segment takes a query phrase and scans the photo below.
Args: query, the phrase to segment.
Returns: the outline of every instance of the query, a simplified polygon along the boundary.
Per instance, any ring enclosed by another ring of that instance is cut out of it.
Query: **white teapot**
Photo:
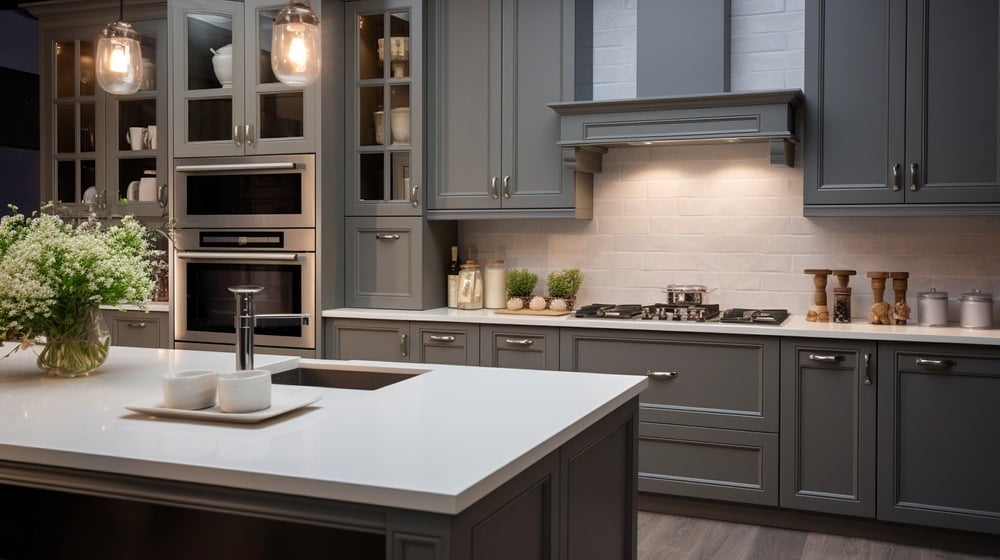
[[[214,72],[222,87],[230,87],[232,84],[232,44],[228,44],[217,49],[208,49],[214,54],[212,59]]]

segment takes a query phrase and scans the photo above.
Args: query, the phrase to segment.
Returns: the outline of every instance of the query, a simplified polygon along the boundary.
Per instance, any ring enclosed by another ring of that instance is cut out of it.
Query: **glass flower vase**
[[[110,334],[98,307],[91,307],[84,310],[74,318],[65,322],[60,329],[50,329],[45,334],[46,342],[40,345],[36,364],[50,375],[60,377],[78,377],[90,375],[106,360],[110,345]]]

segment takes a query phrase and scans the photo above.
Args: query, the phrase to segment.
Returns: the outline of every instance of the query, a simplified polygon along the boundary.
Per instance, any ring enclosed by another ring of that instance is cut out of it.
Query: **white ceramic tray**
[[[298,387],[291,387],[276,385],[272,387],[272,402],[269,408],[257,411],[245,413],[238,413],[222,412],[217,405],[210,408],[195,410],[180,409],[164,407],[162,397],[144,402],[126,405],[125,408],[137,412],[157,417],[201,420],[242,423],[257,423],[298,409],[314,403],[320,399],[321,395],[311,392],[301,392]]]

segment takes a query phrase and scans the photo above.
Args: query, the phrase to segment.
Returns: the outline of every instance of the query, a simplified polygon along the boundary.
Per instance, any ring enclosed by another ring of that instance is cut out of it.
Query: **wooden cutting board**
[[[493,311],[498,314],[525,315],[554,316],[561,316],[573,313],[573,310],[555,311],[550,309],[538,310],[523,309],[519,310],[497,309]]]

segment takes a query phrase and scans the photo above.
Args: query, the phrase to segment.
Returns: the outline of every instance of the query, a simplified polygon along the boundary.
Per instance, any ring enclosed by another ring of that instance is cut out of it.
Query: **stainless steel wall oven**
[[[174,213],[177,221],[174,236],[175,311],[174,338],[176,347],[227,350],[235,347],[235,299],[228,286],[257,284],[265,289],[254,298],[257,314],[311,314],[309,321],[273,320],[258,323],[254,330],[255,344],[261,351],[316,356],[316,264],[314,155],[178,159],[175,169]]]

